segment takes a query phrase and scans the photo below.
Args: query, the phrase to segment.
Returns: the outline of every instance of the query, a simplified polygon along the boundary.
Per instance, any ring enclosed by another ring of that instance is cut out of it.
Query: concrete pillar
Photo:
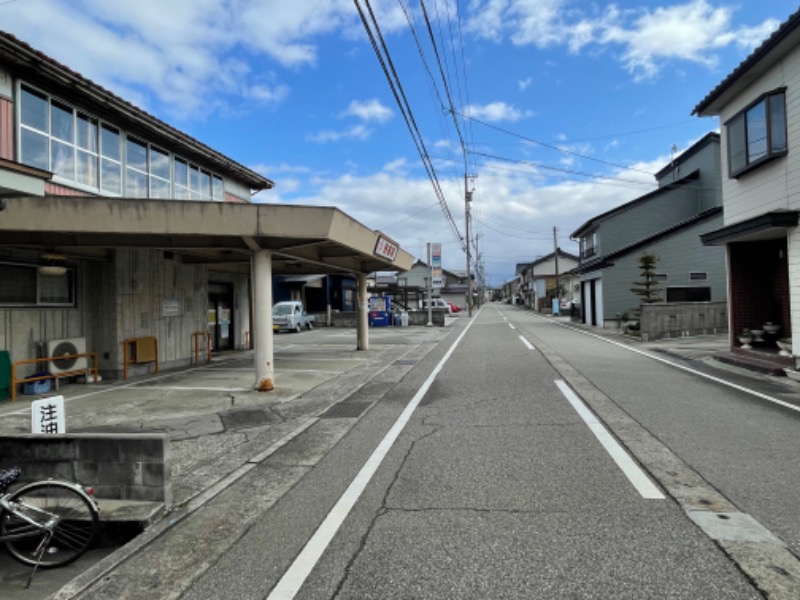
[[[274,353],[272,319],[272,253],[267,250],[259,250],[254,252],[252,259],[253,287],[253,297],[254,307],[253,314],[254,324],[253,331],[255,372],[256,374],[255,389],[259,391],[271,391],[274,387]]]
[[[357,324],[357,350],[364,351],[369,349],[368,321],[368,309],[367,276],[364,274],[358,274],[358,293]]]

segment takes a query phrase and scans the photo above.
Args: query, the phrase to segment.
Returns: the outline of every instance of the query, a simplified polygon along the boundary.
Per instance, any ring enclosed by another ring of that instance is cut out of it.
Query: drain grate
[[[402,359],[398,360],[396,360],[393,364],[400,366],[409,366],[417,364],[418,361],[415,359]]]
[[[344,402],[333,406],[320,416],[321,419],[346,418],[355,418],[360,416],[372,403],[370,402]]]

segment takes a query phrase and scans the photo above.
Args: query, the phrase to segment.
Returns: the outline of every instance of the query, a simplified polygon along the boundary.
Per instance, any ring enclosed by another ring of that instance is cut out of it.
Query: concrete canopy
[[[376,271],[409,270],[414,258],[399,247],[393,261],[378,255],[376,249],[383,235],[366,227],[336,208],[325,207],[87,197],[51,197],[10,197],[0,217],[0,247],[4,247],[62,253],[71,258],[103,259],[110,249],[118,247],[159,249],[180,254],[185,264],[205,264],[214,269],[249,273],[252,253],[259,249],[272,251],[274,274],[370,273]]]

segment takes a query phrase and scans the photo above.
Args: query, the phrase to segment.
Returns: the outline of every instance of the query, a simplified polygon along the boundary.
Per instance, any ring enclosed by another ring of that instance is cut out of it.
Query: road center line
[[[280,580],[265,600],[292,600],[298,592],[328,546],[404,428],[417,407],[442,369],[475,321],[473,318],[430,374],[356,476]]]
[[[521,335],[519,337],[520,339],[526,347],[530,350],[535,350],[535,348],[526,338]]]
[[[510,323],[508,323],[509,327],[513,330],[515,330],[516,329],[514,325]]]
[[[643,498],[648,499],[664,499],[665,497],[624,449],[599,421],[583,402],[563,380],[556,380],[555,384],[581,417],[615,462]]]

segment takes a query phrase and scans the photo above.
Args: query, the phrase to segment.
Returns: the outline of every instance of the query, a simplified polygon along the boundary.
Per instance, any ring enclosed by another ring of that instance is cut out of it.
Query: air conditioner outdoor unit
[[[52,374],[57,374],[65,372],[84,370],[88,368],[88,361],[86,356],[78,357],[69,355],[83,354],[86,353],[86,342],[85,338],[69,338],[71,339],[52,340],[47,342],[47,356],[51,359],[49,362],[49,369]]]

